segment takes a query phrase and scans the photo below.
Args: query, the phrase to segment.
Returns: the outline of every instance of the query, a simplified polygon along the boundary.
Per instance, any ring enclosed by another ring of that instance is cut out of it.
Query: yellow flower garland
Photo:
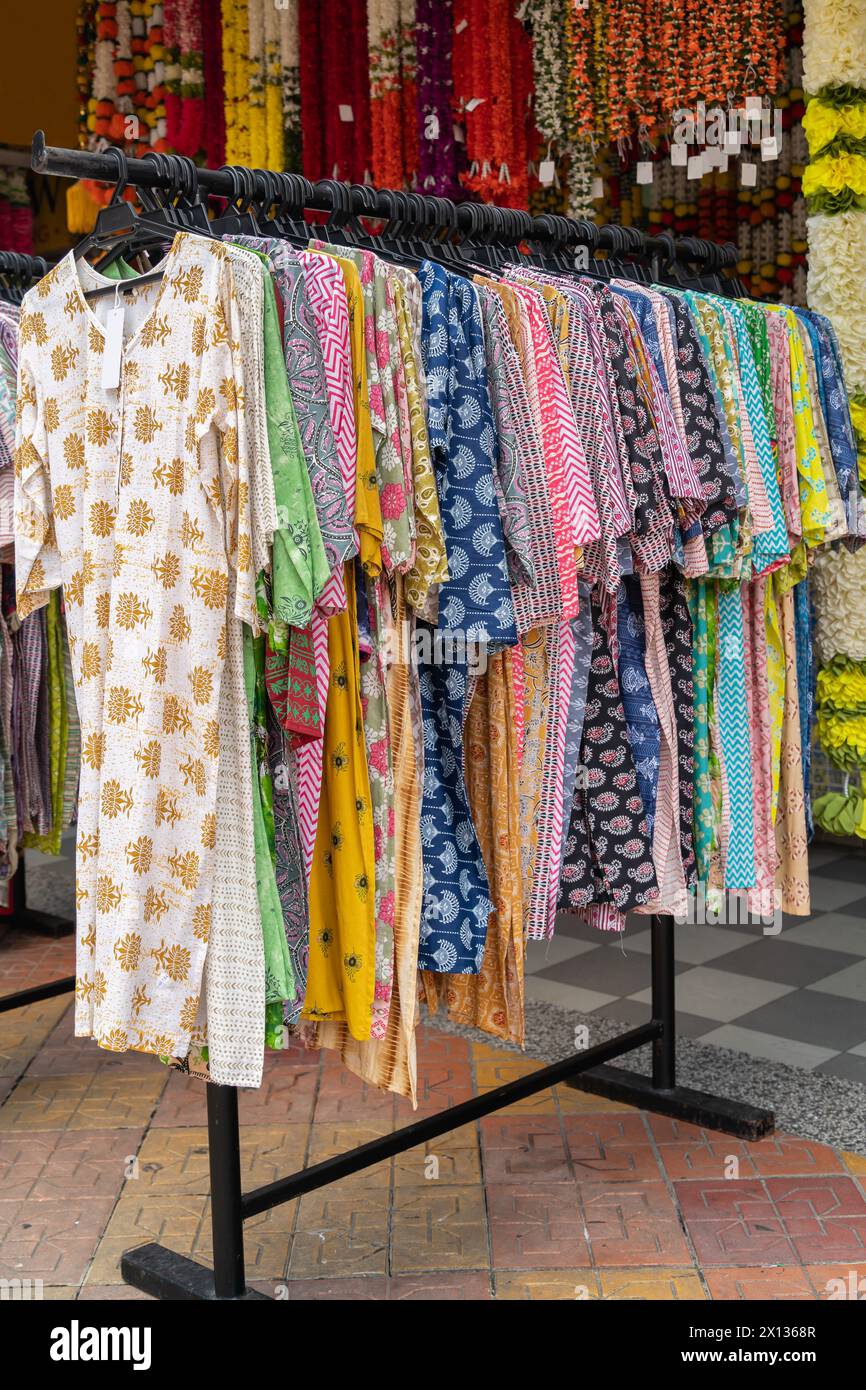
[[[812,197],[821,192],[838,194],[849,188],[856,196],[866,196],[866,156],[842,152],[837,155],[821,157],[808,165],[803,173],[802,190],[805,197]]]
[[[862,102],[835,106],[817,97],[811,100],[804,114],[802,124],[807,137],[810,153],[813,157],[840,135],[856,140],[866,140],[866,97]]]
[[[250,136],[248,119],[249,59],[249,33],[247,0],[221,0],[226,137],[225,148],[225,163],[250,166],[251,161]]]

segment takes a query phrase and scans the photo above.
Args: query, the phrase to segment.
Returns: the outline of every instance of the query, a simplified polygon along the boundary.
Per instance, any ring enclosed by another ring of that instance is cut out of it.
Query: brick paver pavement
[[[248,1281],[271,1296],[294,1299],[523,1300],[608,1299],[612,1300],[815,1299],[866,1277],[866,1158],[785,1134],[747,1144],[567,1088],[556,1088],[256,1218],[244,1226]],[[72,1035],[72,1004],[67,996],[0,1016],[0,1277],[42,1279],[47,1298],[140,1298],[120,1282],[119,1256],[136,1243],[154,1240],[208,1263],[211,1249],[206,1118],[203,1087],[144,1056],[110,1054]],[[240,1094],[244,1185],[261,1185],[522,1075],[538,1062],[425,1027],[419,1033],[419,1107],[362,1086],[331,1053],[306,1053],[298,1046],[267,1059],[262,1090]],[[71,970],[71,944],[10,935],[0,942],[0,992],[9,992]]]

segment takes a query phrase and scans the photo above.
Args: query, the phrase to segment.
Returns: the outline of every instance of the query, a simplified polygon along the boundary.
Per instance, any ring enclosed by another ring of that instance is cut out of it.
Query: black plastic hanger
[[[125,153],[117,147],[111,146],[105,150],[116,159],[118,166],[118,181],[108,205],[99,211],[94,228],[73,249],[73,256],[79,260],[94,250],[108,249],[114,253],[112,260],[134,245],[136,238],[143,235],[147,239],[164,243],[172,240],[178,226],[169,220],[158,220],[156,215],[136,214],[130,203],[121,197],[128,180],[128,164]],[[154,283],[163,277],[162,267],[133,278],[114,281],[85,291],[85,298],[92,299],[107,294],[119,294],[145,284]]]
[[[255,183],[252,171],[239,166],[223,165],[219,171],[229,176],[232,191],[224,213],[210,222],[210,232],[218,238],[227,235],[247,235],[260,236],[260,230],[250,209],[255,192]]]

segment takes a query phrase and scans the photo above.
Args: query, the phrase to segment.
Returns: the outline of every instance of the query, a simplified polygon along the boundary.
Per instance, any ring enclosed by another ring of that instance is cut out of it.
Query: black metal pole
[[[32,987],[0,998],[0,1014],[65,993],[75,991],[75,976],[58,979],[46,984]]]
[[[607,1042],[549,1065],[424,1119],[245,1194],[241,1200],[243,1217],[247,1218],[369,1167],[378,1162],[426,1142],[571,1078],[583,1071],[656,1039],[657,1025],[653,1020]]]
[[[212,1226],[215,1294],[218,1299],[240,1298],[245,1292],[244,1250],[237,1090],[233,1087],[207,1083],[207,1098]]]
[[[674,923],[670,916],[654,915],[651,920],[652,967],[651,976],[652,1010],[653,1020],[662,1024],[662,1031],[652,1042],[652,1082],[655,1090],[670,1091],[676,1087],[676,1057],[675,995],[674,972]]]
[[[47,146],[43,131],[37,131],[32,140],[31,167],[35,172],[77,179],[91,179],[116,185],[118,178],[118,162],[110,152]],[[541,243],[619,247],[619,229],[585,224],[567,217],[530,217],[527,213],[527,222],[512,235],[496,226],[497,241],[516,246],[526,237]],[[322,180],[313,185],[307,181],[308,193],[305,205],[309,211],[334,212],[336,196],[346,200],[345,205],[354,215],[388,218],[393,216],[393,206],[387,190]],[[678,260],[700,262],[717,257],[720,266],[736,263],[737,247],[706,243],[706,251],[693,239],[688,244],[669,236],[663,239],[633,230],[633,243],[628,249],[644,255],[661,252]],[[133,187],[167,188],[166,174],[154,160],[128,156],[126,163],[126,182]],[[227,169],[196,168],[197,186],[205,192],[229,198],[236,193],[236,181]],[[457,204],[454,218],[465,233],[478,215],[478,226],[492,230],[487,220],[492,204]],[[422,194],[413,196],[429,215],[426,226],[443,226],[441,201]],[[407,208],[408,221],[412,221],[412,210]]]

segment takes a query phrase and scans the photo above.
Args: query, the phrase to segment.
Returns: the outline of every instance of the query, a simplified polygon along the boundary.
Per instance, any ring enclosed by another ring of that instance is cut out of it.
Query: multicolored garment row
[[[16,385],[18,348],[18,305],[0,299],[0,586],[0,780],[0,896],[5,902],[8,881],[16,871],[20,848],[37,848],[46,853],[59,854],[62,834],[74,817],[79,763],[79,730],[72,677],[59,594],[55,594],[45,610],[19,623],[15,605],[13,501]]]
[[[558,911],[576,912],[603,929],[623,929],[626,912],[681,912],[695,887],[746,894],[752,908],[808,912],[807,793],[812,677],[805,576],[816,546],[866,536],[847,402],[833,332],[819,315],[696,292],[548,272],[529,262],[463,273],[429,259],[416,268],[362,247],[245,236],[222,242],[178,232],[158,280],[123,295],[84,297],[112,280],[70,255],[26,297],[21,313],[15,501],[17,612],[25,617],[62,584],[81,725],[76,1032],[111,1048],[147,1050],[226,1084],[259,1085],[264,1051],[299,1031],[308,1045],[332,1047],[365,1080],[414,1097],[418,1003],[520,1043],[525,941],[552,935]],[[126,306],[120,359],[107,363],[106,320],[116,298]]]

